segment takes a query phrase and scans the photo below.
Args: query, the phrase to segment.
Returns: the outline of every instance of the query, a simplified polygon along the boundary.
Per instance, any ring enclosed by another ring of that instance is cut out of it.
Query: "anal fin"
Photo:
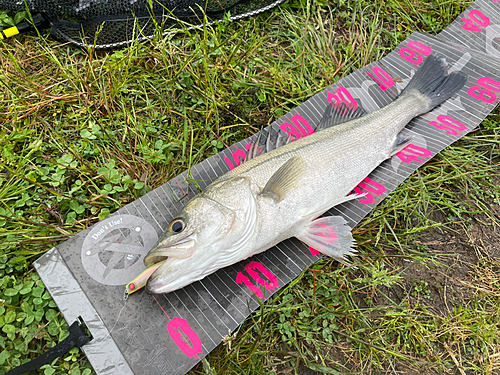
[[[400,133],[397,137],[390,155],[389,154],[389,158],[400,152],[412,142],[412,137],[410,136],[404,136]]]
[[[339,216],[330,216],[311,221],[305,221],[303,225],[299,230],[296,237],[307,245],[328,256],[329,256],[346,265],[350,265],[345,259],[346,256],[355,256],[356,250],[354,249],[355,243],[351,233],[351,229],[343,217]]]

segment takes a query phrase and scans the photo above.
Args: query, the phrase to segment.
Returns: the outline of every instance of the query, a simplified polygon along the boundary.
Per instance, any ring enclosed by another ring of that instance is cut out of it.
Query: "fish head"
[[[213,272],[214,265],[218,264],[219,255],[232,246],[241,236],[247,226],[245,213],[249,210],[244,204],[251,201],[251,191],[248,181],[240,178],[235,180],[229,180],[217,182],[209,186],[205,192],[199,194],[189,202],[176,218],[172,220],[167,229],[156,245],[147,255],[144,260],[145,266],[150,267],[160,262],[165,261],[149,278],[146,289],[150,294],[162,294],[179,289]],[[246,199],[241,198],[246,195]]]

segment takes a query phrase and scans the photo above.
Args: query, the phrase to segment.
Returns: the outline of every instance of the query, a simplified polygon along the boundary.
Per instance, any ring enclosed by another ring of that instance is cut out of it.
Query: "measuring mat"
[[[121,209],[111,216],[49,251],[35,262],[36,268],[69,325],[80,317],[93,335],[93,340],[82,348],[98,374],[147,375],[180,374],[187,372],[237,328],[259,305],[259,299],[267,299],[319,259],[320,255],[295,238],[287,240],[265,252],[223,269],[180,290],[163,295],[153,296],[139,291],[124,299],[125,285],[144,271],[143,258],[155,244],[170,222],[197,191],[194,185],[187,182],[185,172]],[[325,89],[263,130],[262,142],[270,135],[272,140],[284,133],[293,140],[312,134],[328,107],[342,102],[353,107],[360,105],[369,113],[393,101],[429,54],[434,53],[445,58],[450,71],[465,71],[468,75],[468,82],[457,95],[432,111],[413,120],[404,130],[404,136],[411,136],[412,144],[382,164],[355,188],[356,193],[367,193],[365,197],[339,205],[329,211],[327,215],[342,215],[352,228],[381,201],[420,166],[446,147],[478,126],[497,104],[500,96],[500,46],[497,39],[500,34],[500,0],[478,0],[437,37],[415,33],[384,58],[359,70]],[[259,138],[257,134],[194,166],[190,175],[204,188],[217,178],[241,163],[250,147]]]

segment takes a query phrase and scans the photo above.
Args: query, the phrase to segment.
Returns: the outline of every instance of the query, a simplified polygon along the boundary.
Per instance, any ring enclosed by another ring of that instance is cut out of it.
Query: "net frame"
[[[151,39],[156,35],[166,36],[184,30],[193,30],[208,25],[212,25],[225,19],[234,20],[255,16],[279,5],[286,0],[133,0],[129,1],[117,0],[0,0],[0,9],[19,11],[28,9],[31,14],[42,13],[51,25],[50,33],[53,38],[64,43],[69,43],[80,48],[100,50],[112,49],[125,47],[135,42],[143,42]]]

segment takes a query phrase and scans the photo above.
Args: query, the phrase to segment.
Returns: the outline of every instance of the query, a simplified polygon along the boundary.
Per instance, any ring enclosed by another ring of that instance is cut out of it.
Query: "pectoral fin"
[[[333,258],[346,265],[350,265],[345,259],[346,255],[355,256],[356,250],[354,249],[355,241],[352,236],[351,231],[344,218],[337,216],[330,216],[311,221],[306,221],[298,231],[297,238],[309,246],[322,253]]]
[[[305,168],[305,164],[302,158],[298,155],[296,155],[283,164],[273,175],[269,180],[262,191],[260,196],[272,198],[277,203],[284,199],[295,187]]]

